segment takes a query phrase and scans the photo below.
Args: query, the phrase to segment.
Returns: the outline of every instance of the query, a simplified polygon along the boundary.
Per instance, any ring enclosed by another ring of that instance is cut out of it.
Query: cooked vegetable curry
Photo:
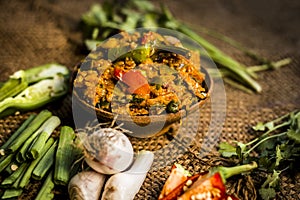
[[[93,51],[89,55],[82,63],[74,83],[76,89],[83,99],[97,108],[119,114],[129,114],[134,116],[147,115],[153,115],[167,113],[175,113],[183,109],[187,109],[192,105],[207,98],[207,87],[205,81],[205,76],[200,70],[200,56],[198,52],[189,50],[184,48],[180,40],[172,36],[163,35],[150,31],[142,33],[136,32],[132,33],[122,32],[116,37],[110,38],[99,46]]]

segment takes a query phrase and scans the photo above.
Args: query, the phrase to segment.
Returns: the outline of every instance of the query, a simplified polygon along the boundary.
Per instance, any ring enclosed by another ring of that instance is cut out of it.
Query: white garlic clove
[[[105,181],[105,175],[97,173],[98,172],[92,171],[84,171],[75,175],[70,181],[68,186],[68,190],[69,196],[71,200],[98,200],[100,196],[101,191]]]
[[[114,174],[125,170],[131,165],[133,161],[134,153],[132,145],[127,136],[120,131],[115,129],[109,128],[102,128],[85,137],[83,142],[86,154],[86,161],[88,165],[96,171],[101,173],[108,174]]]

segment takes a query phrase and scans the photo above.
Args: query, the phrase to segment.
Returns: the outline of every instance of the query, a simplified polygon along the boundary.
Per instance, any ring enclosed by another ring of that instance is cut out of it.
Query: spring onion
[[[20,188],[24,188],[29,182],[33,171],[36,166],[54,142],[54,140],[53,138],[49,138],[38,158],[32,161],[29,166],[22,178],[19,185]]]
[[[8,188],[10,189],[6,189],[2,197],[0,198],[3,199],[10,199],[15,198],[21,195],[23,191],[22,189],[18,189]]]
[[[9,145],[7,149],[11,152],[14,152],[21,147],[21,146],[32,134],[35,131],[47,120],[52,114],[51,112],[47,110],[44,110],[40,112],[35,118],[20,135]]]
[[[56,128],[60,125],[61,121],[60,120],[57,116],[53,116],[49,118],[42,127],[44,127],[43,128],[42,132],[38,135],[35,141],[27,153],[27,157],[35,159],[39,156],[39,154],[43,148],[43,147],[48,139]]]
[[[23,174],[23,170],[24,172],[27,168],[29,164],[27,163],[22,163],[20,167],[13,173],[8,177],[6,179],[5,178],[1,184],[3,186],[8,185],[12,185],[18,178],[19,177]]]
[[[54,164],[54,159],[57,145],[57,141],[54,142],[54,143],[46,153],[35,168],[32,174],[32,177],[36,180],[40,180],[45,176],[48,171]]]
[[[36,142],[38,142],[38,137],[41,133],[45,132],[49,133],[48,132],[52,133],[54,129],[58,126],[58,122],[56,118],[58,118],[56,116],[52,116],[44,122],[37,131],[34,132],[26,141],[21,148],[17,154],[17,161],[22,162],[29,158],[31,159],[37,157],[40,151],[42,151],[42,149],[38,149],[38,151],[36,151],[30,152],[31,148],[35,143]],[[44,146],[42,145],[39,148]]]
[[[14,154],[10,154],[6,156],[0,158],[0,172],[2,172],[11,162],[13,160]]]
[[[52,179],[53,179],[53,172],[51,171],[48,175],[35,199],[36,200],[50,200],[54,198],[54,193],[52,193],[52,189],[53,190],[55,186]]]
[[[5,149],[22,133],[28,126],[32,121],[35,117],[35,115],[30,115],[22,124],[18,129],[17,131],[13,133],[7,141],[1,146],[0,151],[2,151],[4,155],[4,153]]]

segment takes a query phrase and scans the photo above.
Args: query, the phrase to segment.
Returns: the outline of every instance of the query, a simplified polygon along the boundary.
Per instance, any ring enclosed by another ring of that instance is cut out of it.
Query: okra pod
[[[12,162],[6,167],[4,171],[5,171],[6,174],[11,175],[13,173],[18,169],[20,164],[18,162],[14,161]]]
[[[27,170],[23,170],[21,174],[14,183],[13,182],[12,188],[16,189],[20,189],[19,185],[26,171]],[[28,165],[26,169],[27,169],[30,163],[28,163]]]

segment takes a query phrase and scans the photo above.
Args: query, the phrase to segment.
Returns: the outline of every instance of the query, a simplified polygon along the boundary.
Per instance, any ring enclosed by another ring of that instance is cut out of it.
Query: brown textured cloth
[[[200,32],[197,28],[203,26],[229,36],[255,52],[270,59],[275,60],[288,56],[293,58],[293,63],[279,70],[260,73],[259,82],[263,88],[263,93],[250,95],[226,85],[226,119],[220,134],[220,141],[231,140],[248,141],[253,137],[250,133],[250,127],[260,121],[269,120],[300,107],[300,95],[299,91],[300,79],[300,70],[299,66],[300,54],[300,3],[296,1],[285,2],[277,0],[273,2],[256,0],[249,2],[215,0],[211,1],[199,1],[195,0],[179,1],[169,0],[165,2],[170,8],[176,17],[189,24]],[[81,34],[78,26],[81,14],[89,9],[90,5],[98,1],[62,1],[54,0],[22,1],[18,0],[14,1],[2,0],[0,4],[0,59],[1,63],[0,72],[0,81],[4,81],[15,71],[54,61],[65,65],[72,69],[80,59],[84,58],[87,52],[83,51]],[[170,144],[176,146],[175,150],[163,150],[162,156],[156,158],[156,163],[161,163],[149,173],[141,190],[135,199],[156,199],[168,175],[170,168],[170,163],[165,164],[166,156],[176,153],[177,161],[193,172],[199,172],[207,169],[211,166],[226,162],[213,156],[199,157],[203,136],[208,126],[209,114],[200,116],[200,123],[202,130],[191,130],[197,132],[197,136],[191,141],[187,141],[185,145],[190,146],[189,151],[174,141]],[[278,198],[287,199],[300,199],[299,174],[296,178],[285,175],[281,182],[281,191]],[[0,120],[0,143],[6,140],[9,134],[15,130],[28,115],[27,113],[17,116],[11,116]],[[59,105],[52,105],[48,107],[63,120],[63,124],[72,125],[71,110],[71,98],[69,94]],[[158,149],[170,143],[165,135],[154,139],[132,140],[135,148]],[[247,65],[257,64],[235,49],[217,40],[207,36],[208,39],[230,55]],[[35,194],[33,188],[38,188],[39,184],[37,183],[27,188],[22,198],[33,199]],[[55,199],[65,199],[67,195],[66,187],[58,190]],[[210,108],[207,104],[203,109],[203,113],[209,112]],[[233,190],[236,189],[233,182]]]

